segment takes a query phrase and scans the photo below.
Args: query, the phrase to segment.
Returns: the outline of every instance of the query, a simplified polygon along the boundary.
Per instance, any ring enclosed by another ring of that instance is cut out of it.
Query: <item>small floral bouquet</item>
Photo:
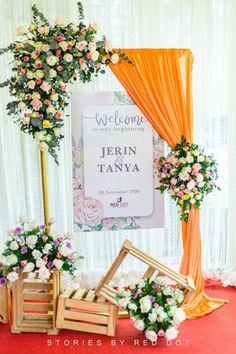
[[[173,285],[168,285],[168,281],[166,277],[158,276],[155,280],[145,279],[140,280],[139,283],[127,289],[119,291],[118,299],[119,305],[128,311],[134,324],[134,327],[139,330],[144,332],[146,338],[153,342],[157,341],[159,337],[166,337],[169,341],[177,337],[179,324],[186,318],[185,313],[179,306],[181,305],[184,300],[184,294],[179,288]]]
[[[13,230],[9,230],[8,233],[9,237],[6,243],[6,247],[1,257],[0,261],[4,267],[4,278],[7,279],[8,283],[13,283],[18,279],[20,270],[28,273],[28,279],[34,279],[37,273],[40,280],[47,280],[50,276],[52,270],[56,269],[68,272],[73,275],[79,266],[79,261],[82,257],[78,256],[75,252],[72,252],[72,247],[70,242],[71,234],[68,233],[66,236],[54,236],[52,231],[46,233],[46,225],[37,226],[34,222],[32,226],[23,222]],[[48,223],[52,226],[52,221]],[[3,279],[1,284],[4,284]]]
[[[182,220],[187,221],[192,206],[199,208],[204,198],[208,193],[212,192],[215,188],[219,190],[219,187],[216,186],[215,181],[218,177],[217,170],[217,163],[212,156],[206,156],[203,150],[198,145],[189,143],[182,137],[181,143],[175,146],[166,157],[161,157],[157,162],[157,168],[160,181],[160,187],[157,188],[163,193],[166,189],[182,210],[181,217]]]
[[[0,87],[9,86],[9,92],[16,98],[7,104],[8,115],[13,116],[23,132],[30,134],[35,138],[41,151],[48,151],[57,163],[58,159],[56,149],[60,147],[60,143],[63,136],[62,128],[64,124],[63,120],[64,112],[70,96],[68,84],[74,82],[77,78],[84,83],[91,81],[92,77],[105,73],[105,68],[110,63],[114,64],[118,63],[121,57],[130,62],[127,56],[119,51],[113,52],[111,42],[104,37],[97,39],[98,23],[85,25],[83,21],[84,17],[82,4],[78,2],[79,21],[76,25],[72,23],[64,24],[62,19],[57,18],[54,25],[50,25],[45,16],[37,8],[34,4],[32,8],[33,19],[26,30],[22,25],[17,29],[20,39],[12,43],[6,48],[0,50],[0,54],[10,52],[14,55],[13,66],[13,76],[0,85]]]

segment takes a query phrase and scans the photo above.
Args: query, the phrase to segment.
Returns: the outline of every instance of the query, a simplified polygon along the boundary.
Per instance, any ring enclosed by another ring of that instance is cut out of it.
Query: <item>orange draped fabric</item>
[[[181,141],[183,135],[187,141],[192,142],[193,138],[192,88],[192,76],[193,55],[189,49],[123,49],[122,51],[126,53],[133,64],[129,64],[124,60],[118,65],[110,65],[110,68],[121,83],[129,95],[134,101],[159,134],[170,146],[174,146]],[[224,304],[225,300],[209,298],[204,292],[204,284],[201,266],[201,246],[200,223],[200,215],[199,210],[192,207],[190,213],[188,222],[182,222],[182,231],[183,253],[180,272],[185,275],[189,275],[194,279],[196,290],[185,302],[183,306],[186,312],[188,318],[194,318],[202,316],[210,312]]]

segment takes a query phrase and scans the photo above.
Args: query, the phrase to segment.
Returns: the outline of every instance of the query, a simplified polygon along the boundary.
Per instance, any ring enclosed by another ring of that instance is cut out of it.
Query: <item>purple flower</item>
[[[21,234],[23,230],[23,228],[21,227],[16,227],[14,231],[15,234]]]
[[[43,230],[47,227],[45,225],[41,225],[40,228],[41,229]]]
[[[0,277],[0,286],[2,286],[6,284],[6,278],[2,277],[1,279]]]
[[[53,246],[54,248],[58,247],[59,243],[59,241],[58,240],[54,240],[53,242]]]
[[[153,304],[156,300],[156,297],[152,296],[150,296],[150,300]]]
[[[71,249],[72,247],[70,242],[66,242],[66,244],[67,248]]]
[[[51,261],[50,260],[47,264],[48,269],[49,268],[52,268],[53,266],[53,262]]]
[[[158,288],[158,285],[157,284],[153,284],[152,287],[154,289]]]
[[[21,248],[21,252],[22,254],[26,254],[28,252],[28,248],[24,246],[24,247]]]

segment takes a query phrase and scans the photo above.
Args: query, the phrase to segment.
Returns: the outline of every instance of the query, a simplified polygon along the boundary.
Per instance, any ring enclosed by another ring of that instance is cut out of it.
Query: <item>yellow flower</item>
[[[43,44],[42,49],[42,51],[47,52],[50,50],[50,46],[47,44]]]
[[[43,123],[43,128],[47,128],[46,129],[51,127],[51,124],[49,120],[44,120]]]
[[[34,75],[35,75],[36,80],[37,79],[41,79],[44,75],[44,74],[42,70],[37,70]]]
[[[55,107],[51,105],[49,106],[48,107],[46,110],[47,113],[50,114],[54,115],[56,112],[55,108],[53,108]]]
[[[33,100],[37,100],[41,98],[41,95],[38,93],[36,92],[32,94],[32,98]]]
[[[38,118],[39,114],[39,113],[34,111],[33,113],[32,111],[31,117],[34,118]]]
[[[190,199],[190,196],[187,194],[185,194],[182,198],[182,200],[186,200]]]
[[[35,49],[39,51],[43,50],[42,49],[43,43],[41,42],[37,42],[35,45]]]

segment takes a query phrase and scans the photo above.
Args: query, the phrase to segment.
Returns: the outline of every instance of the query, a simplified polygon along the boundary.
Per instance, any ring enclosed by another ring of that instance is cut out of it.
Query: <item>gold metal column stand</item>
[[[43,203],[44,221],[45,225],[48,225],[49,217],[49,205],[48,186],[47,167],[47,153],[42,151],[40,151],[40,155],[41,171],[41,179],[42,187],[43,199]]]

